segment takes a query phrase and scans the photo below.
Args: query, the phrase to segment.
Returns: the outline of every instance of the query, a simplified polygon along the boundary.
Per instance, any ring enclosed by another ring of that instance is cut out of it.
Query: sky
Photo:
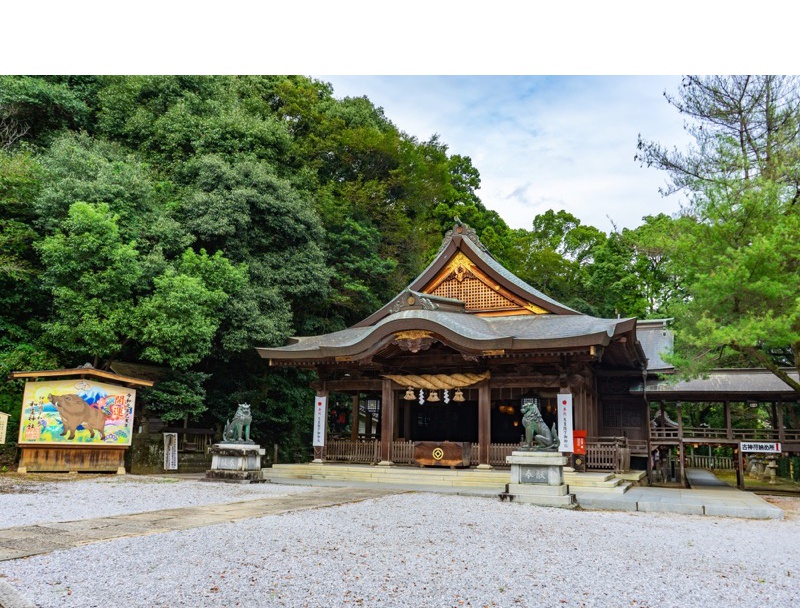
[[[666,184],[667,174],[635,162],[638,135],[671,148],[687,149],[692,140],[683,129],[684,119],[664,98],[663,92],[676,93],[682,79],[678,76],[568,76],[313,76],[332,84],[335,98],[366,95],[401,130],[424,141],[436,133],[451,153],[470,157],[481,176],[480,197],[485,206],[496,211],[513,228],[531,228],[533,217],[550,209],[567,211],[585,223],[606,232],[641,225],[643,216],[679,211],[682,195],[662,196],[658,189]]]

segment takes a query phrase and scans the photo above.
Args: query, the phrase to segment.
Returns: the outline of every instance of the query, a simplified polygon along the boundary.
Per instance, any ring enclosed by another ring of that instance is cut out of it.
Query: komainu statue
[[[223,441],[230,443],[254,443],[250,438],[250,429],[252,417],[249,403],[239,404],[233,419],[227,422],[223,434]]]
[[[533,400],[522,404],[522,410],[523,416],[522,423],[525,429],[525,444],[528,449],[532,449],[538,451],[557,451],[560,444],[557,429],[555,422],[549,430],[542,417],[538,404],[538,400]]]

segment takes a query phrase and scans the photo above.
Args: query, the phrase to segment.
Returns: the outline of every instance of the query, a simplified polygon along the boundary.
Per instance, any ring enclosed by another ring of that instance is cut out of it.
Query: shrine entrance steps
[[[565,470],[564,475],[564,481],[569,487],[570,493],[596,493],[600,492],[604,493],[623,494],[631,487],[632,483],[616,477],[614,473],[598,472],[571,472]]]
[[[505,484],[509,482],[509,469],[490,469],[431,467],[388,466],[372,465],[347,465],[332,463],[305,463],[303,464],[277,464],[263,470],[263,478],[275,482],[295,480],[317,480],[323,482],[333,482],[383,484],[402,487],[424,486],[430,488],[434,487],[452,491],[465,490],[483,491],[488,494],[496,495],[505,490]]]

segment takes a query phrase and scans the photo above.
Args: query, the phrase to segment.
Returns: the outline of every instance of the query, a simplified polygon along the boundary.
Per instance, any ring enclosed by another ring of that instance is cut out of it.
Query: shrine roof
[[[465,354],[480,354],[489,351],[531,351],[548,349],[566,351],[572,348],[604,347],[615,343],[608,356],[610,365],[641,367],[647,359],[635,336],[636,319],[603,319],[582,314],[545,295],[503,267],[482,244],[473,230],[457,220],[454,228],[445,235],[439,251],[428,267],[401,292],[376,312],[348,329],[323,335],[292,338],[287,346],[275,348],[257,348],[263,358],[312,364],[320,362],[361,360],[376,354],[393,342],[416,339],[440,341]],[[409,331],[416,334],[414,338],[408,338]]]
[[[767,369],[721,369],[711,371],[707,377],[686,380],[670,379],[649,379],[646,384],[646,394],[653,400],[665,399],[706,400],[726,399],[773,398],[779,397],[794,401],[798,399],[797,393],[782,380]],[[642,394],[644,388],[641,381],[632,386],[630,393]],[[798,380],[798,373],[788,368],[784,370],[791,379]]]
[[[277,348],[257,348],[263,358],[290,359],[321,359],[335,357],[355,357],[392,340],[399,331],[425,331],[460,350],[476,352],[499,349],[512,351],[577,346],[605,346],[614,338],[633,330],[635,326],[635,319],[601,319],[584,315],[527,315],[500,317],[482,317],[465,313],[436,310],[409,309],[391,313],[373,326],[353,327],[337,332],[316,336],[293,338],[290,345]]]
[[[636,331],[637,337],[648,360],[648,371],[655,372],[665,372],[673,370],[673,366],[662,359],[662,355],[672,352],[674,344],[674,334],[668,327],[668,323],[673,319],[656,319],[652,320],[638,320]]]

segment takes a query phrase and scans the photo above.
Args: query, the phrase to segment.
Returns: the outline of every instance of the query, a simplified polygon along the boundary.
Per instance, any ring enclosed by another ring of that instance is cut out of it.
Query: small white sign
[[[6,439],[8,422],[10,415],[0,411],[0,444],[6,443]]]
[[[327,409],[327,396],[316,396],[315,401],[313,439],[313,447],[323,447],[325,444]]]
[[[164,470],[169,471],[178,469],[178,433],[163,433],[164,441]]]
[[[781,453],[781,443],[757,442],[741,442],[741,452],[748,452],[771,453]]]
[[[558,417],[557,419],[560,444],[558,448],[560,452],[565,452],[570,453],[574,452],[573,439],[573,407],[572,394],[557,394]]]

